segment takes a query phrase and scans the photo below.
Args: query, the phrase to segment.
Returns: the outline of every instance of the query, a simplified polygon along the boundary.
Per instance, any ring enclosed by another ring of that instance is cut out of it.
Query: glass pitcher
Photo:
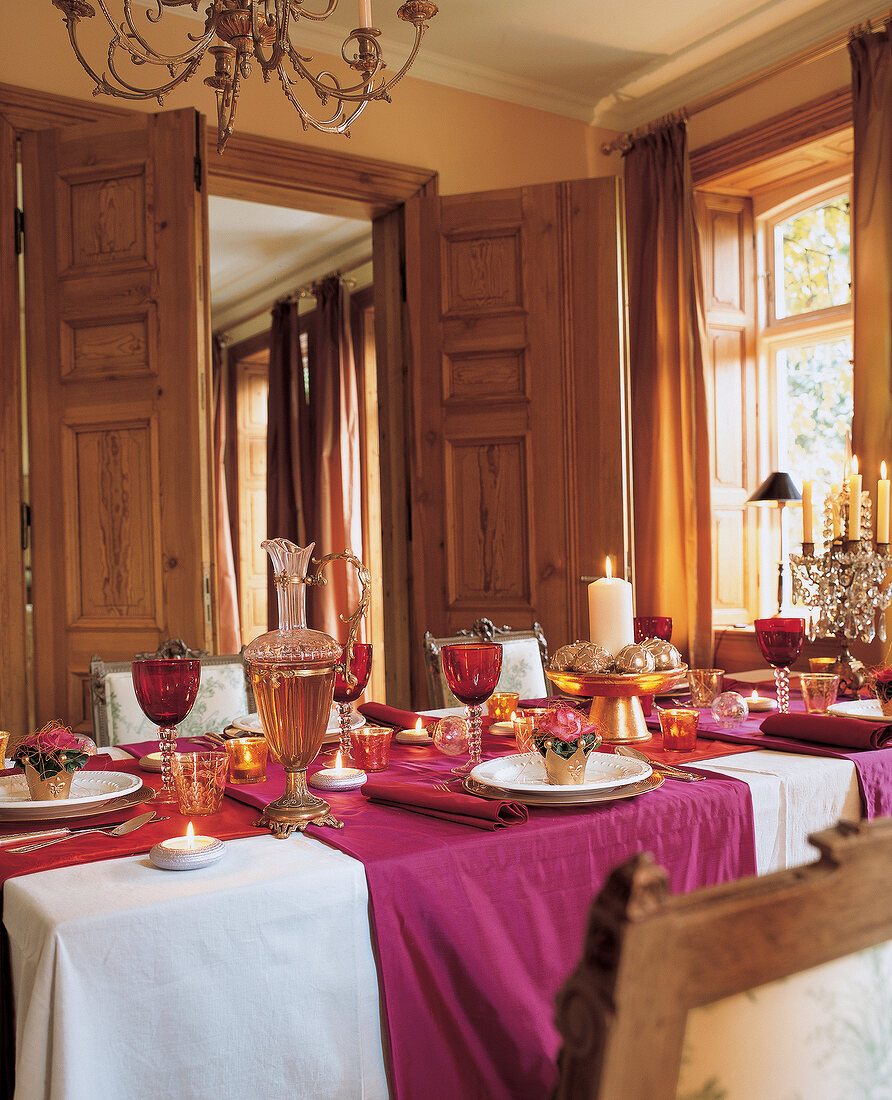
[[[272,561],[278,602],[279,628],[258,637],[245,648],[244,657],[269,749],[286,770],[285,795],[266,806],[261,822],[277,837],[284,838],[312,823],[340,828],[343,823],[332,817],[329,804],[308,791],[305,771],[321,748],[331,710],[336,670],[350,680],[350,661],[359,623],[368,605],[370,590],[369,570],[349,550],[312,561],[317,570],[311,575],[308,571],[314,546],[300,547],[286,539],[279,538],[262,542]],[[356,568],[361,586],[360,603],[350,615],[341,614],[340,619],[350,626],[345,647],[323,632],[306,627],[306,586],[327,584],[322,572],[326,564],[341,559]]]

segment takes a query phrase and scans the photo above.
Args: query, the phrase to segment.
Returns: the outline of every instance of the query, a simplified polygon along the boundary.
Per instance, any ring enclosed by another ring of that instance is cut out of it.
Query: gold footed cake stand
[[[677,686],[686,679],[687,665],[672,670],[624,674],[617,673],[587,674],[568,671],[561,672],[546,670],[546,675],[559,690],[571,696],[592,697],[590,717],[601,724],[604,730],[603,741],[607,743],[628,743],[648,741],[652,736],[646,725],[640,697],[656,695]]]

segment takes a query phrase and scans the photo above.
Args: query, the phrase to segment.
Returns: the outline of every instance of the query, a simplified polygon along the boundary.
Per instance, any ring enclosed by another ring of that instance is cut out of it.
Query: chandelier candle
[[[615,655],[625,646],[634,643],[632,587],[626,580],[612,576],[611,559],[607,557],[605,567],[606,576],[589,583],[588,591],[590,630],[590,640],[601,645],[610,653]]]
[[[885,460],[881,464],[881,477],[878,483],[877,506],[877,543],[888,544],[890,527],[889,517],[890,513],[890,482],[887,478],[887,468]]]
[[[849,490],[849,511],[847,536],[849,540],[856,540],[860,539],[861,523],[861,500],[862,476],[858,471],[858,465],[857,456],[853,455],[852,460],[852,473],[848,480]]]

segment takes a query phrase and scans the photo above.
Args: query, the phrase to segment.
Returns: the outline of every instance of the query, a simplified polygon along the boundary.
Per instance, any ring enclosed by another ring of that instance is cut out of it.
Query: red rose
[[[568,743],[573,743],[585,735],[598,732],[598,726],[594,724],[588,724],[579,712],[569,706],[561,705],[551,709],[539,719],[537,732],[540,736],[544,734]]]

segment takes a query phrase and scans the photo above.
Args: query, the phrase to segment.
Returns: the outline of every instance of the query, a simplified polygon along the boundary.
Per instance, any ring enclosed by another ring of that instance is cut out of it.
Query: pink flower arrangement
[[[892,699],[892,667],[888,666],[872,671],[870,675],[870,681],[878,698],[885,701]]]
[[[540,752],[544,755],[549,743],[552,750],[567,758],[573,754],[580,743],[586,751],[599,744],[602,739],[602,731],[599,723],[591,723],[577,710],[567,704],[559,704],[550,708],[538,718],[535,739]]]
[[[47,724],[41,730],[22,739],[14,751],[14,758],[24,771],[25,764],[29,764],[38,774],[41,779],[49,778],[63,771],[74,772],[84,767],[90,755],[95,754],[95,746],[89,738],[79,737],[57,720]]]

